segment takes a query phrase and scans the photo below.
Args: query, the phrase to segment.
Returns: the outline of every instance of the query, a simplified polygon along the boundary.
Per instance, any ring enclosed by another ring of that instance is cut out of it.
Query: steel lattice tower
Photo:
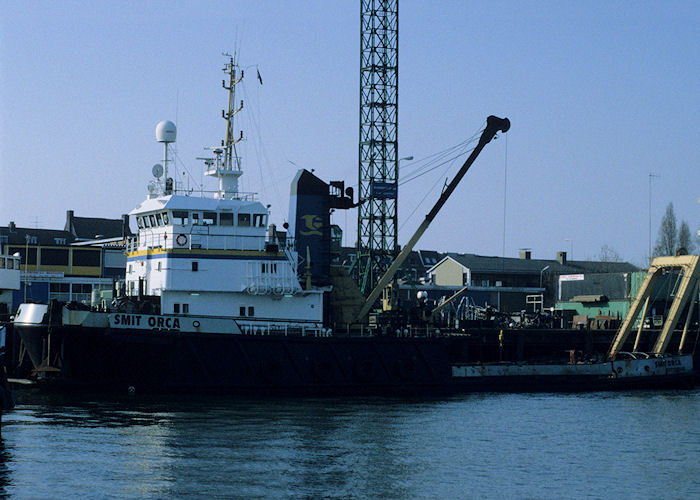
[[[398,118],[398,0],[361,0],[360,116],[359,137],[359,194],[357,256],[358,282],[364,294],[369,293],[389,266],[397,250],[398,152],[397,132]]]

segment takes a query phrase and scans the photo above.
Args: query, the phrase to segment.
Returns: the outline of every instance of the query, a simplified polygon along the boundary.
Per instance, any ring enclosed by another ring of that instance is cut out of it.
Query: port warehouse
[[[534,259],[530,251],[521,251],[519,257],[512,258],[427,250],[413,251],[399,273],[401,307],[415,308],[417,292],[424,291],[434,303],[468,286],[463,295],[470,304],[483,307],[491,306],[503,312],[566,311],[569,318],[576,316],[580,325],[581,317],[623,319],[646,272],[626,262],[568,261],[566,252],[557,252],[554,259]],[[124,279],[125,267],[124,243],[127,237],[133,236],[128,214],[116,219],[78,217],[69,209],[64,230],[16,227],[12,222],[0,229],[0,241],[4,254],[19,254],[22,272],[20,289],[13,292],[12,301],[4,307],[11,313],[24,301],[46,302],[52,299],[90,304],[93,291],[112,290],[114,280]],[[331,261],[350,270],[355,262],[355,248],[340,247],[338,233],[341,228],[336,228],[331,246]],[[665,303],[652,304],[651,316],[662,315]],[[672,285],[668,278],[656,285],[661,290]]]

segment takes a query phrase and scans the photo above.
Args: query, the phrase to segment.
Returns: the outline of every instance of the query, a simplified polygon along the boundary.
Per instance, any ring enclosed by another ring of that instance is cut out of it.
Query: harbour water
[[[246,399],[231,397],[170,397],[85,395],[69,396],[20,391],[16,409],[3,417],[3,440],[0,449],[0,494],[16,498],[165,498],[308,497],[383,498],[700,498],[700,390],[571,394],[476,394],[437,399],[371,398]]]

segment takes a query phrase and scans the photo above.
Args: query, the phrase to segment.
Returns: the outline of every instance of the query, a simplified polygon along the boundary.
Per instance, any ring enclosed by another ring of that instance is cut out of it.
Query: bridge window
[[[265,223],[266,214],[253,214],[253,226],[256,227],[264,227]]]
[[[222,226],[233,226],[233,214],[231,213],[222,213],[220,214],[219,215],[219,224]]]
[[[185,314],[189,313],[189,304],[185,303],[183,303],[182,306],[182,310],[183,314]]]
[[[169,220],[168,213],[163,211],[162,216],[164,224],[164,225],[168,225],[169,224]]]
[[[181,225],[188,225],[189,223],[189,215],[187,211],[173,211],[173,218],[174,224]]]
[[[240,306],[239,316],[245,316],[246,314],[246,310],[245,306]]]
[[[0,257],[0,269],[5,269],[5,258]]]
[[[161,213],[158,213],[154,216],[156,217],[157,225],[159,226],[163,226],[163,222],[162,215]]]
[[[199,225],[200,221],[200,213],[196,212],[192,212],[191,214],[192,220],[192,224],[195,225]]]
[[[204,213],[203,211],[203,224],[206,225],[216,225],[217,221],[217,214],[218,213],[214,212],[205,211]]]
[[[238,216],[238,226],[241,227],[250,227],[251,223],[251,214],[247,213],[239,213]]]
[[[157,227],[157,224],[154,215],[149,215],[150,225],[152,227]]]
[[[254,317],[254,308],[253,306],[249,306],[248,309],[248,316],[252,317],[253,315]]]
[[[144,225],[143,220],[141,216],[137,216],[137,224],[139,229],[143,229],[144,227]]]
[[[173,312],[175,313],[179,313],[180,311],[180,304],[178,303],[174,303],[173,306]]]

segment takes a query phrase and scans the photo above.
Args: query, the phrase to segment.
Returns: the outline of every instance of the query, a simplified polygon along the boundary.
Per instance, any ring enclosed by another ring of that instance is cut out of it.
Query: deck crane
[[[355,321],[361,323],[384,289],[390,282],[417,242],[427,229],[477,157],[485,146],[492,140],[498,131],[507,132],[511,126],[508,118],[499,118],[492,115],[487,118],[487,124],[481,136],[477,145],[458,172],[443,192],[435,204],[411,238],[390,266],[369,295]]]

